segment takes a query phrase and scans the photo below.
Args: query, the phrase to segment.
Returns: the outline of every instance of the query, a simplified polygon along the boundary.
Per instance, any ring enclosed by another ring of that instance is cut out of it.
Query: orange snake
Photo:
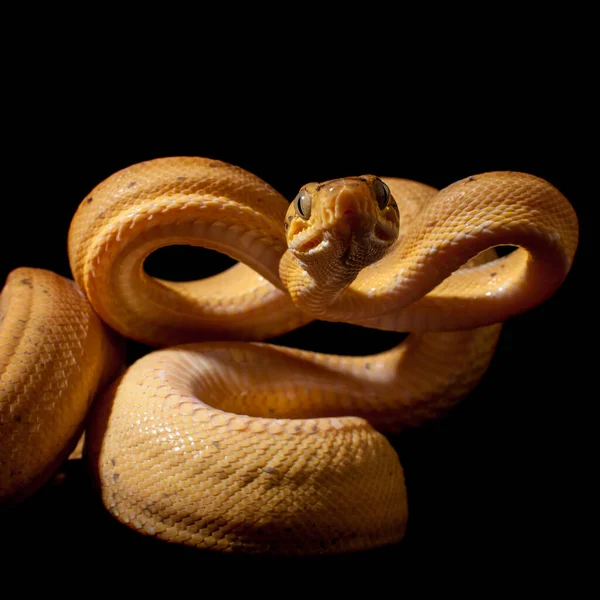
[[[577,245],[578,223],[571,205],[552,185],[529,174],[506,172],[486,173],[462,180],[440,191],[409,180],[361,176],[305,185],[291,205],[265,182],[238,167],[203,158],[173,157],[132,165],[103,181],[83,200],[71,223],[67,250],[76,284],[50,272],[21,268],[9,274],[0,305],[0,503],[10,504],[32,493],[46,481],[77,440],[93,397],[117,376],[122,359],[120,340],[105,324],[124,336],[164,349],[151,352],[129,367],[96,401],[85,431],[88,459],[105,507],[120,521],[145,534],[181,544],[224,551],[293,554],[330,553],[376,547],[402,539],[407,523],[406,493],[399,458],[380,431],[396,431],[439,415],[464,397],[482,377],[492,357],[503,320],[539,304],[560,286],[569,270]],[[396,348],[367,358],[327,355],[241,340],[264,340],[303,325],[315,318],[412,333]],[[219,275],[194,283],[153,279],[144,272],[143,261],[154,249],[173,243],[199,245],[226,253],[242,262]],[[515,251],[498,259],[490,247],[516,245]]]

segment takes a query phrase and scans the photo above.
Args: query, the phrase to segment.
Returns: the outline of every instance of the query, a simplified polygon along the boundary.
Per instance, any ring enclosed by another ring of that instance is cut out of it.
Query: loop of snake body
[[[115,380],[95,401],[86,426],[86,454],[105,507],[120,521],[142,533],[171,542],[229,552],[270,552],[278,554],[318,554],[364,549],[398,541],[404,536],[408,514],[403,472],[396,453],[381,432],[397,431],[439,415],[468,394],[483,376],[493,354],[503,320],[535,306],[554,293],[568,273],[577,246],[578,226],[574,210],[562,194],[546,181],[527,174],[508,172],[485,173],[454,183],[440,192],[414,181],[365,175],[305,185],[291,204],[258,177],[221,161],[191,157],[174,157],[144,162],[119,171],[98,185],[80,204],[69,229],[68,252],[75,283],[40,269],[18,269],[9,275],[0,306],[0,504],[14,502],[37,489],[74,445],[94,394]],[[259,342],[303,325],[315,318],[412,333],[394,349],[364,358],[319,354]],[[241,262],[221,274],[196,282],[173,282],[152,278],[143,271],[144,259],[158,247],[177,243],[199,245],[226,253]],[[119,341],[113,331],[157,348],[117,375],[121,359]],[[498,259],[491,247],[517,245],[516,251]]]

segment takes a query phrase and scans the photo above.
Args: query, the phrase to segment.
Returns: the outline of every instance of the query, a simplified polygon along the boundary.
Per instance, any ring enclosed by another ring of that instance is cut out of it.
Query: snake
[[[106,510],[118,521],[144,535],[173,543],[227,553],[326,554],[369,549],[401,541],[409,518],[403,467],[387,436],[443,415],[474,389],[489,367],[504,320],[539,305],[559,288],[569,272],[578,244],[578,221],[572,205],[554,185],[531,174],[503,171],[487,172],[462,179],[440,190],[409,179],[364,175],[307,183],[291,203],[262,179],[240,167],[210,158],[182,156],[148,160],[122,169],[98,184],[81,202],[70,224],[67,249],[74,281],[42,269],[20,267],[9,274],[0,301],[0,505],[11,506],[39,489],[73,448],[85,426],[85,453],[93,483]],[[409,334],[393,348],[366,357],[312,352],[268,342],[315,319]],[[229,255],[237,264],[219,274],[195,281],[173,282],[148,275],[143,263],[154,250],[173,244],[197,245]],[[123,339],[149,344],[151,350],[129,366],[124,365]],[[512,252],[497,253],[501,246],[513,246]]]

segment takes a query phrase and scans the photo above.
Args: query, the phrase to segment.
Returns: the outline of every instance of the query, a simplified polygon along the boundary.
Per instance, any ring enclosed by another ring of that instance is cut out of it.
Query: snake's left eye
[[[379,207],[382,210],[388,205],[391,194],[389,187],[380,179],[376,178],[373,184],[373,187],[375,195],[376,200]]]
[[[301,190],[293,201],[296,213],[303,219],[307,219],[310,217],[311,211],[312,200],[310,194],[305,190]]]

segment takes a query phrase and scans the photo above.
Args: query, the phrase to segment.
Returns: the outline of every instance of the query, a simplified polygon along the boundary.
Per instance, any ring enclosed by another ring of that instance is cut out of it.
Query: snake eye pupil
[[[310,194],[305,190],[301,190],[298,194],[294,200],[294,204],[295,208],[297,214],[304,219],[308,219],[310,216],[312,203]]]
[[[388,186],[380,179],[375,179],[373,186],[377,203],[380,209],[384,209],[388,205],[391,193]]]

